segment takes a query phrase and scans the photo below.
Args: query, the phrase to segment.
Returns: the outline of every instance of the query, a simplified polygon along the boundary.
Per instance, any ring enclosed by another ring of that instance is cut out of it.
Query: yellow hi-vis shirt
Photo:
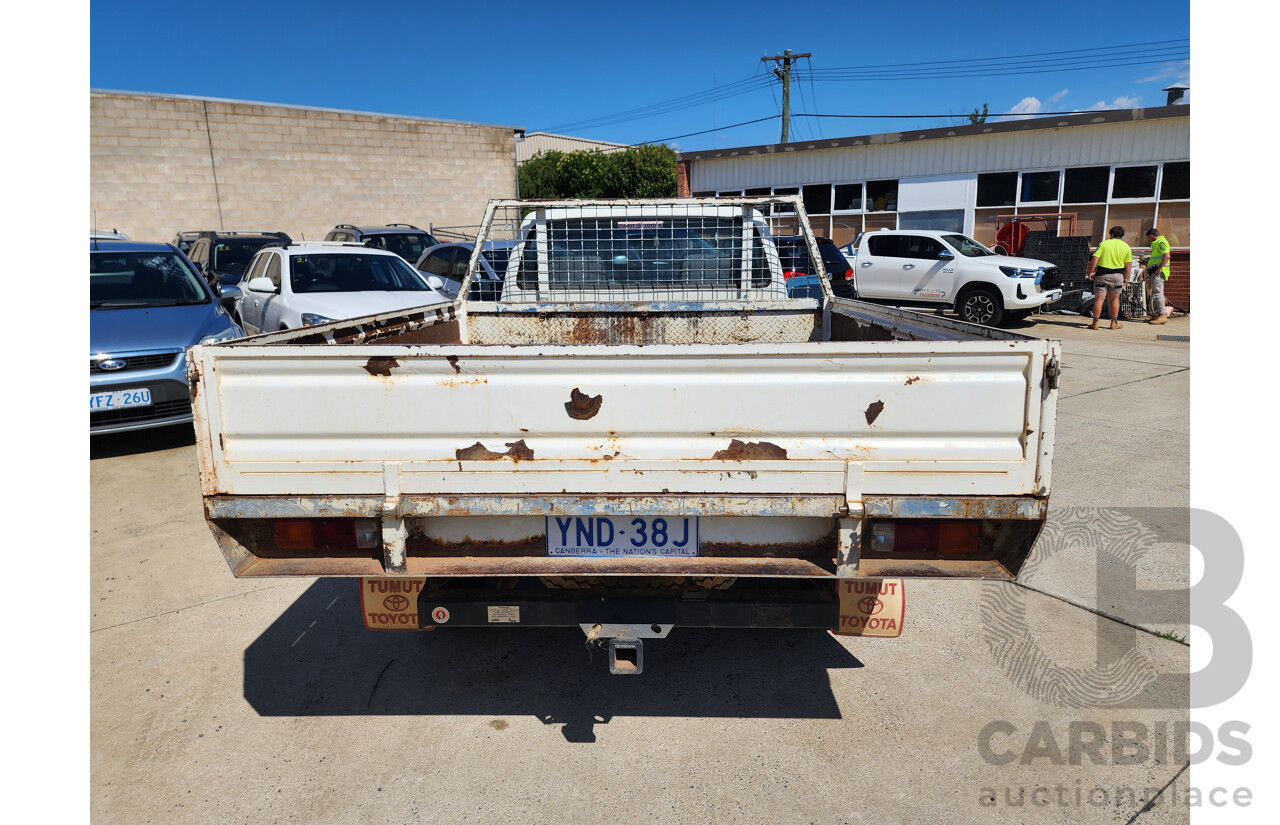
[[[1114,269],[1123,269],[1125,265],[1132,262],[1132,252],[1128,244],[1117,238],[1109,238],[1101,243],[1093,254],[1098,260],[1098,266]]]
[[[1149,262],[1153,265],[1159,262],[1169,252],[1170,246],[1167,240],[1163,236],[1159,236],[1151,243],[1151,253]],[[1170,267],[1166,265],[1161,268],[1161,273],[1166,280],[1170,277]]]

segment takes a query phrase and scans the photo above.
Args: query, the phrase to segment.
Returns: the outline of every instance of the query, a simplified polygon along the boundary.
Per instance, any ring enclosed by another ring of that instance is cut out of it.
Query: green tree
[[[520,166],[520,198],[640,198],[675,197],[677,192],[677,165],[675,152],[668,146],[646,144],[621,151],[605,153],[582,150],[566,153],[553,150],[541,153]]]
[[[970,124],[981,124],[986,122],[988,115],[988,103],[983,103],[981,111],[975,108],[967,117],[968,117]]]

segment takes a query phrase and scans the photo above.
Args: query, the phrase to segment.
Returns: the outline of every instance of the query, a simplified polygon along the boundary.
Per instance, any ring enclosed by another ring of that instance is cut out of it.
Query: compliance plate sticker
[[[419,630],[418,611],[418,598],[425,581],[425,577],[414,577],[374,578],[360,578],[360,589],[361,609],[365,627],[372,630]]]
[[[902,578],[846,578],[837,581],[840,606],[839,626],[833,631],[837,634],[888,638],[901,636],[905,614],[905,584]]]
[[[518,605],[504,606],[499,606],[491,605],[487,607],[488,623],[520,623],[520,609]]]

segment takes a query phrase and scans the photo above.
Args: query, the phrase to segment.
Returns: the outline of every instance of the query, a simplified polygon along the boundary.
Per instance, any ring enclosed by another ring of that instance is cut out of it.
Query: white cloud
[[[1167,64],[1158,70],[1156,74],[1141,79],[1137,82],[1144,83],[1170,80],[1189,84],[1189,74],[1190,60],[1185,60],[1175,63]]]
[[[1141,96],[1123,96],[1115,98],[1112,102],[1099,101],[1092,106],[1088,107],[1087,111],[1092,111],[1118,109],[1126,109],[1137,108],[1142,100]]]
[[[1068,89],[1064,88],[1046,100],[1046,103],[1053,104],[1057,103],[1064,99],[1068,93]]]
[[[1037,97],[1029,96],[1024,98],[1013,107],[1009,108],[1006,116],[992,118],[993,121],[1005,121],[1029,118],[1035,116],[1043,110],[1043,106],[1041,102]]]

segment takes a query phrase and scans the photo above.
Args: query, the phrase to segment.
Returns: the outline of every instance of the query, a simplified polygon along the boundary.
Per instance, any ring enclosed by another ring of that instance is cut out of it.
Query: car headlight
[[[203,337],[198,343],[201,345],[212,344],[244,337],[242,330],[237,326],[233,324],[224,331]]]
[[[314,313],[301,313],[301,319],[303,326],[310,326],[332,322],[334,319]]]
[[[999,266],[1000,270],[1007,276],[1011,278],[1037,278],[1043,274],[1043,267],[1037,268],[1021,268],[1010,266]]]

